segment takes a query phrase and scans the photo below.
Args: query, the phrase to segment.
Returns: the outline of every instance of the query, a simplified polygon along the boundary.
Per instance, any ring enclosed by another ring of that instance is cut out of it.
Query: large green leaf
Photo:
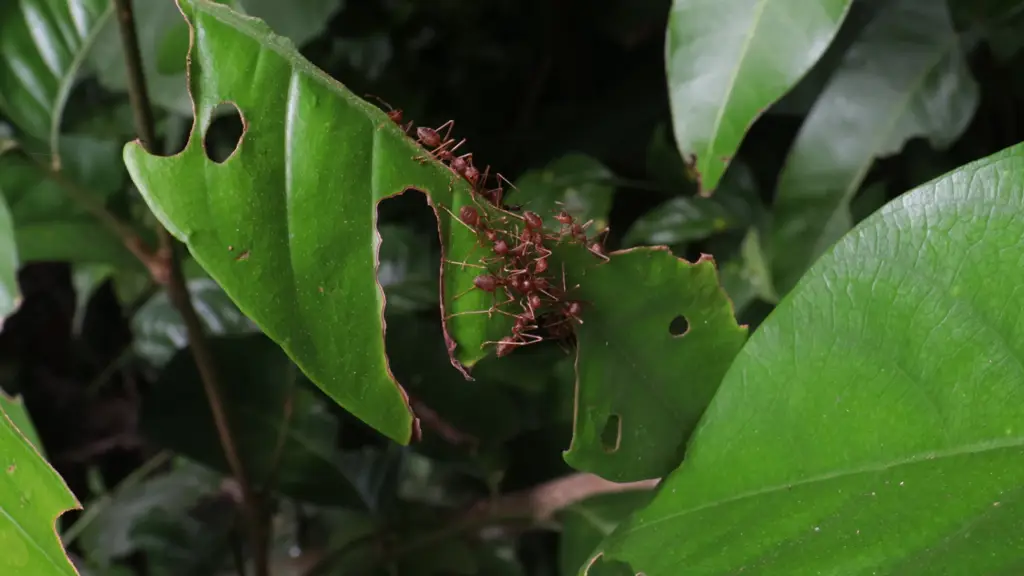
[[[945,2],[920,2],[916,0],[901,0],[883,8],[848,52],[803,125],[780,176],[774,210],[774,228],[771,244],[774,280],[781,294],[791,289],[813,261],[852,227],[850,203],[876,158],[898,153],[908,139],[925,135],[937,149],[950,145],[967,127],[979,103],[978,89],[962,53],[960,38],[954,28]]]
[[[192,113],[191,101],[186,90],[185,61],[189,44],[189,28],[181,19],[174,1],[133,0],[134,12],[140,40],[140,48],[149,95],[155,104],[185,116]],[[328,24],[331,17],[343,4],[342,0],[295,0],[284,3],[277,0],[227,0],[218,3],[229,5],[236,10],[264,20],[278,33],[300,46],[318,36]],[[101,83],[111,91],[127,91],[127,76],[124,65],[124,58],[116,24],[111,22],[101,30],[99,40],[89,55],[89,63],[96,72]]]
[[[575,575],[587,561],[600,542],[612,532],[620,522],[636,509],[649,503],[654,493],[649,490],[631,490],[622,492],[598,495],[576,503],[558,512],[557,516],[562,525],[562,530],[559,555],[560,573],[564,576]]]
[[[606,264],[588,265],[597,258],[580,248],[568,252],[569,287],[580,285],[570,294],[583,302],[582,324],[575,327],[578,342],[576,398],[573,442],[563,457],[573,468],[598,474],[612,481],[623,482],[664,476],[679,464],[685,444],[746,337],[746,329],[737,326],[729,300],[719,286],[714,263],[709,257],[692,264],[663,249],[642,248],[614,253]]]
[[[602,547],[606,556],[625,561],[649,576],[754,573],[761,575],[820,574],[979,575],[1020,573],[1024,493],[1024,401],[1024,314],[1015,300],[1024,281],[1023,223],[1016,208],[1024,204],[1024,145],[1019,145],[917,188],[864,221],[819,261],[758,330],[733,365],[692,440],[685,464],[663,481],[653,502],[616,531]]]
[[[707,194],[715,188],[753,121],[797,82],[819,58],[834,36],[850,5],[850,0],[824,0],[810,3],[799,0],[675,0],[670,14],[666,48],[666,66],[675,137],[681,153],[693,163],[701,179],[701,189]]]
[[[28,439],[17,429],[9,417],[0,410],[0,534],[0,572],[7,574],[58,575],[77,575],[66,555],[54,529],[55,518],[66,511],[80,506],[61,478],[39,454]]]
[[[452,220],[437,204],[453,207],[455,195],[468,196],[468,185],[439,163],[417,161],[424,152],[377,108],[356,97],[301,58],[289,42],[275,35],[261,22],[204,0],[181,4],[193,29],[192,90],[198,116],[188,145],[181,154],[166,159],[149,155],[135,142],[125,148],[125,161],[132,176],[153,212],[176,237],[186,242],[196,259],[255,322],[287,351],[307,375],[346,409],[395,440],[404,443],[411,438],[413,420],[403,393],[391,376],[384,351],[383,295],[375,277],[379,236],[375,228],[377,203],[411,188],[428,192],[437,214],[442,238],[448,238]],[[234,102],[246,121],[246,132],[232,157],[220,165],[206,158],[202,142],[215,106],[224,101]],[[450,295],[472,284],[473,270],[448,269],[444,289]],[[481,308],[490,299],[473,293],[458,301],[459,306]],[[458,253],[466,253],[476,237],[459,227],[464,244]],[[464,326],[483,325],[481,316],[458,317]],[[481,351],[465,347],[470,363],[482,355]]]
[[[322,395],[302,379],[297,369],[278,346],[260,333],[242,336],[214,338],[208,341],[216,359],[222,400],[242,463],[251,482],[309,501],[360,506],[367,503],[358,488],[357,472],[369,472],[347,465],[335,449],[338,431],[336,420],[328,410]],[[153,440],[195,460],[223,471],[229,470],[195,362],[189,350],[183,349],[176,354],[167,365],[143,409],[141,426]]]
[[[73,186],[80,195],[89,195],[95,203],[103,205],[112,194],[121,189],[126,176],[118,164],[118,144],[85,136],[65,136],[59,144],[63,165],[60,177],[50,172],[48,168],[20,149],[0,150],[0,191],[10,209],[19,258],[22,262],[60,260],[82,263],[108,264],[118,269],[144,269],[118,236],[103,226],[84,209],[69,192],[68,187]]]
[[[110,0],[21,0],[4,2],[0,7],[0,106],[15,124],[31,136],[48,141],[51,152],[57,155],[61,115],[81,64],[97,33],[112,11]]]

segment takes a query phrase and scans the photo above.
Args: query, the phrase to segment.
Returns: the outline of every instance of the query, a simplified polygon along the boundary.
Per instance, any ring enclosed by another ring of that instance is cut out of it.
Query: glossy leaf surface
[[[50,0],[5,1],[0,7],[0,107],[14,123],[31,136],[48,142],[52,153],[57,153],[61,114],[80,67],[99,30],[112,11],[112,3],[108,0],[72,0],[65,2]]]
[[[204,0],[182,4],[193,27],[192,89],[198,116],[188,145],[179,155],[167,158],[150,156],[136,142],[125,147],[125,164],[150,207],[172,234],[187,243],[193,255],[247,315],[286,350],[308,376],[346,409],[398,442],[408,442],[412,432],[412,418],[403,393],[390,374],[384,350],[383,293],[375,277],[378,264],[379,235],[376,230],[376,206],[382,199],[413,189],[427,191],[434,205],[452,206],[453,195],[467,193],[465,181],[453,182],[453,172],[437,163],[415,160],[424,152],[379,110],[360,99],[302,59],[289,42],[273,34],[263,23]],[[207,159],[202,142],[216,104],[233,101],[245,120],[246,130],[235,153],[221,165]],[[450,295],[471,285],[472,270],[447,272],[444,290]],[[486,308],[490,300],[473,293],[457,303],[470,309]],[[464,245],[452,244],[459,253],[468,253],[476,238],[459,226]],[[449,236],[451,218],[437,208],[442,239]],[[483,326],[481,317],[462,316],[463,326]],[[462,346],[469,364],[484,353]]]
[[[883,8],[853,44],[804,123],[780,175],[774,210],[773,273],[779,292],[788,292],[813,261],[853,226],[849,205],[875,159],[898,153],[909,139],[924,135],[936,149],[947,147],[964,131],[977,109],[980,94],[965,60],[961,43],[945,3],[901,0]]]
[[[675,138],[681,154],[695,164],[703,193],[709,193],[715,189],[753,121],[797,82],[819,58],[833,38],[849,7],[851,0],[825,0],[809,3],[798,0],[674,0],[669,20],[666,44],[666,66]]]
[[[1024,144],[966,166],[900,197],[863,222],[821,259],[757,331],[734,363],[691,442],[685,463],[664,481],[652,503],[619,528],[602,547],[604,554],[650,576],[754,573],[767,576],[812,573],[929,575],[1011,574],[1020,571],[1024,492],[1024,401],[1024,319],[1016,298],[1024,281],[1021,207],[1024,203]]]
[[[46,462],[6,414],[0,413],[0,550],[0,574],[62,575],[73,576],[77,574],[65,554],[54,527],[57,517],[65,511],[79,507],[78,503],[56,471]]]
[[[568,276],[571,297],[583,301],[582,323],[575,327],[578,343],[575,423],[573,441],[564,458],[572,467],[621,482],[660,477],[675,468],[682,459],[685,444],[733,359],[746,339],[746,329],[737,326],[730,303],[718,283],[714,262],[707,258],[693,264],[678,258],[666,249],[642,248],[612,254],[609,263],[592,264],[598,259],[581,247],[568,253],[568,270],[581,271]]]
[[[251,482],[258,486],[272,488],[309,501],[339,504],[361,505],[362,500],[348,469],[335,450],[337,423],[320,394],[303,381],[297,369],[280,348],[262,334],[215,338],[208,341],[216,359],[221,392],[242,463]],[[229,471],[194,360],[187,349],[182,349],[165,367],[151,397],[144,407],[141,426],[153,440],[184,455],[225,472]],[[182,421],[189,421],[189,427],[180,426]]]

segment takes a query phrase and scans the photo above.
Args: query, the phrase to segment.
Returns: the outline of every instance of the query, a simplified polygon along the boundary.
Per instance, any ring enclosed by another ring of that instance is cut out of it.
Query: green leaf
[[[799,0],[674,0],[667,31],[666,64],[675,138],[681,154],[694,164],[700,178],[701,190],[706,194],[714,190],[753,121],[771,104],[777,100],[805,74],[822,54],[835,34],[849,7],[851,0],[823,0],[810,5]]]
[[[624,524],[602,546],[603,553],[651,576],[685,573],[697,576],[748,572],[766,576],[798,574],[1011,574],[1019,571],[1024,445],[1024,403],[1019,401],[1024,383],[1024,319],[1015,299],[1024,280],[1021,242],[1024,223],[1010,207],[1024,204],[1024,144],[954,171],[897,199],[859,225],[818,262],[758,330],[735,361],[692,440],[685,463],[662,482],[652,503]]]
[[[133,0],[141,53],[149,96],[155,104],[182,115],[190,116],[193,110],[186,88],[185,60],[189,46],[188,27],[181,21],[181,15],[174,1]],[[314,39],[324,30],[335,12],[343,5],[342,0],[300,0],[284,3],[274,0],[236,0],[216,3],[230,5],[234,10],[265,20],[272,29],[298,46]],[[100,40],[89,54],[89,62],[104,87],[112,91],[127,92],[127,78],[117,26],[111,21],[100,33]]]
[[[749,226],[754,223],[756,212],[761,211],[757,185],[752,172],[744,162],[733,163],[723,179],[721,187],[713,197],[689,196],[675,197],[643,215],[630,227],[625,236],[624,243],[628,245],[650,244],[655,245],[674,245],[704,239],[714,234]]]
[[[774,227],[771,244],[775,283],[781,294],[792,288],[811,263],[852,227],[850,203],[876,158],[898,153],[908,139],[925,135],[936,149],[948,146],[965,130],[979,104],[979,92],[962,52],[960,38],[953,26],[946,3],[900,0],[882,9],[846,54],[843,61],[803,125],[780,175],[774,210]]]
[[[738,314],[757,298],[769,303],[778,303],[778,295],[775,293],[768,264],[761,245],[759,231],[755,228],[750,228],[745,236],[741,245],[738,257],[728,261],[722,268],[721,277],[722,286],[731,299],[735,310]]]
[[[7,416],[24,437],[29,441],[39,454],[45,457],[42,444],[21,397],[8,397],[4,391],[0,389],[0,408]]]
[[[117,160],[118,145],[111,141],[99,140],[86,136],[64,135],[59,142],[63,164],[62,173],[58,176],[25,152],[15,149],[0,154],[0,190],[10,210],[19,257],[22,262],[41,261],[69,261],[77,263],[108,264],[120,269],[145,270],[116,234],[104,227],[73,200],[66,187],[73,186],[83,195],[90,195],[96,203],[102,204],[123,186],[125,176]]]
[[[98,509],[81,533],[82,548],[90,563],[106,568],[117,560],[126,558],[134,552],[141,551],[153,555],[148,559],[153,562],[158,557],[199,558],[206,555],[197,553],[198,544],[219,540],[211,537],[215,530],[190,514],[203,502],[216,497],[221,490],[222,476],[194,463],[186,461],[170,471],[117,490],[112,494],[88,505],[87,510]],[[184,542],[179,537],[190,532],[199,537]]]
[[[468,184],[439,163],[415,160],[425,152],[378,109],[355,96],[300,57],[290,43],[272,33],[263,23],[204,0],[182,4],[193,27],[192,88],[198,116],[189,143],[179,155],[166,158],[148,155],[137,142],[127,145],[123,154],[130,174],[155,215],[179,239],[187,243],[195,259],[260,328],[283,347],[309,377],[347,410],[401,444],[410,441],[413,419],[403,393],[390,374],[384,350],[383,295],[375,276],[379,238],[375,228],[377,204],[410,188],[427,192],[438,216],[442,240],[452,235],[451,217],[436,205],[455,206],[452,197],[468,198]],[[221,165],[206,158],[202,141],[217,103],[232,101],[247,121],[246,131],[235,154]],[[473,269],[447,272],[443,290],[450,296],[472,285]],[[452,253],[465,254],[477,238],[459,225]],[[472,293],[451,308],[479,307],[490,298]],[[471,363],[484,354],[480,350],[461,346],[460,359]],[[484,326],[482,317],[459,316],[459,326]]]
[[[48,142],[51,154],[57,155],[62,112],[81,65],[98,32],[112,11],[110,0],[79,0],[72,2],[55,2],[51,0],[5,1],[0,8],[0,106],[14,123],[31,136]]]
[[[675,468],[681,460],[685,444],[746,337],[746,329],[737,326],[730,303],[719,286],[713,261],[708,256],[693,264],[678,258],[663,248],[642,248],[613,253],[609,262],[587,267],[596,258],[577,245],[568,255],[569,270],[583,270],[581,276],[569,275],[569,287],[580,284],[573,297],[584,302],[583,323],[575,327],[578,342],[576,405],[573,442],[563,456],[572,467],[621,482],[660,477]]]
[[[242,463],[251,482],[258,486],[272,486],[287,494],[313,502],[366,506],[370,499],[359,492],[357,471],[368,472],[369,467],[355,468],[343,461],[334,449],[338,434],[336,421],[319,393],[300,378],[298,370],[278,346],[261,334],[215,338],[208,341],[215,359],[222,400]],[[141,425],[149,438],[177,452],[222,471],[229,471],[200,377],[190,350],[182,349],[167,364],[143,409]]]
[[[15,226],[5,198],[0,195],[0,327],[2,327],[3,319],[15,312],[20,305],[21,299],[17,277],[19,265]],[[2,166],[2,156],[0,156],[0,166]],[[0,184],[0,192],[2,192],[2,184]]]
[[[633,511],[649,503],[654,493],[649,490],[631,490],[623,492],[604,494],[586,499],[560,511],[557,516],[562,525],[559,559],[560,573],[565,576],[577,574],[602,540],[613,532],[617,525]]]
[[[163,291],[150,298],[132,317],[133,346],[137,354],[155,366],[164,366],[176,352],[186,347],[188,343],[187,332],[184,322],[169,298],[167,292]],[[198,278],[187,283],[192,303],[207,335],[241,335],[260,331],[258,327],[244,315],[216,283],[208,279]]]
[[[61,478],[40,455],[31,442],[18,429],[4,411],[0,410],[3,415],[0,425],[0,550],[0,574],[65,575],[75,576],[77,573],[66,556],[54,528],[54,522],[64,511],[81,508]]]
[[[598,231],[606,228],[615,190],[613,173],[596,159],[583,154],[573,153],[554,160],[542,169],[526,172],[514,183],[517,189],[508,195],[508,203],[522,203],[524,208],[535,211],[543,217],[546,226],[556,230],[560,227],[554,216],[563,209],[583,223],[593,219],[592,228]]]

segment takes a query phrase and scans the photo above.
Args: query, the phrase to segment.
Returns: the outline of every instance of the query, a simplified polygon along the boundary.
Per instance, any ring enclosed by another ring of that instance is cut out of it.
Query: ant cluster
[[[500,174],[495,174],[493,187],[489,186],[490,166],[482,172],[474,166],[472,153],[455,154],[467,140],[456,141],[449,136],[454,122],[450,120],[437,128],[416,127],[415,140],[428,151],[428,156],[416,158],[423,162],[433,158],[444,164],[458,177],[462,177],[470,184],[472,204],[462,205],[457,215],[445,208],[454,219],[475,234],[477,242],[472,249],[483,248],[493,254],[480,259],[480,264],[446,261],[450,264],[479,268],[485,271],[474,278],[472,288],[453,297],[453,301],[475,289],[492,294],[492,306],[487,310],[454,313],[445,318],[466,314],[502,314],[512,318],[511,333],[495,342],[484,342],[496,346],[496,355],[501,358],[519,347],[547,340],[564,341],[574,337],[574,324],[582,324],[583,302],[569,298],[564,263],[559,284],[549,268],[550,246],[564,242],[583,245],[594,255],[604,260],[609,260],[602,242],[588,238],[586,231],[592,222],[580,223],[563,209],[553,216],[560,226],[557,231],[545,229],[544,219],[535,212],[504,204],[505,185],[515,187]],[[388,107],[387,116],[408,134],[413,122],[402,125],[402,111]]]

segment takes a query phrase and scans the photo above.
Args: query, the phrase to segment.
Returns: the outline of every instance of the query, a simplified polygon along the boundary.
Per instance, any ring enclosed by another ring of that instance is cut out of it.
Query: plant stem
[[[657,479],[626,483],[615,483],[588,473],[573,473],[521,491],[502,495],[490,501],[484,501],[466,511],[439,529],[408,540],[388,552],[386,560],[393,560],[459,535],[491,525],[513,522],[520,522],[530,526],[544,525],[552,520],[556,512],[592,496],[617,492],[652,489],[659,483]]]
[[[244,469],[229,423],[217,379],[214,359],[204,334],[203,327],[192,303],[172,237],[164,227],[157,224],[160,247],[157,257],[167,262],[168,279],[167,286],[169,298],[184,320],[191,351],[199,372],[227,463],[241,490],[254,562],[256,576],[269,576],[269,527],[259,494],[254,491]],[[131,0],[114,0],[127,71],[129,95],[137,134],[144,147],[152,152],[156,141],[152,109],[146,86]]]
[[[79,205],[102,225],[119,237],[128,250],[146,267],[155,282],[165,284],[168,275],[163,261],[151,252],[150,248],[132,226],[122,221],[104,206],[91,191],[84,189],[58,171],[39,161],[28,153],[26,157],[38,167],[47,178],[62,188],[72,201]]]

